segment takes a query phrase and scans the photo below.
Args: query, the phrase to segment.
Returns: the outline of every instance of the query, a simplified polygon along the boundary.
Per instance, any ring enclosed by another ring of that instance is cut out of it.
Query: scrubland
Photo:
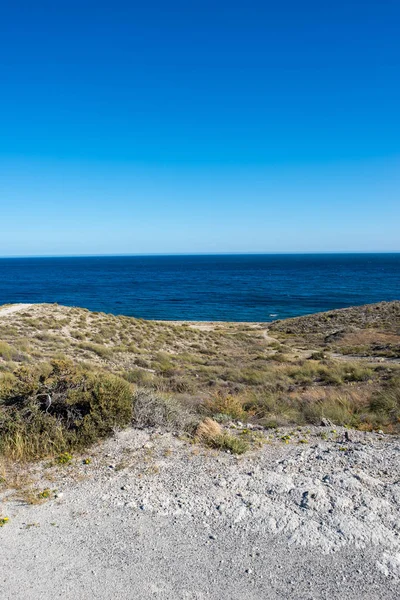
[[[0,314],[0,455],[13,459],[32,459],[82,449],[116,430],[132,424],[139,426],[161,426],[193,437],[199,422],[209,417],[222,425],[234,420],[271,429],[320,423],[322,419],[333,424],[366,431],[380,430],[396,434],[400,429],[400,301],[329,312],[272,323],[175,323],[150,321],[49,304],[33,305],[10,314]],[[212,437],[211,445],[240,453],[249,447],[223,432],[218,438]]]

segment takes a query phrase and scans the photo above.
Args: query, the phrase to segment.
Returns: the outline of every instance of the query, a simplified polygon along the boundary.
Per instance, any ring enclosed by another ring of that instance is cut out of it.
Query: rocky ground
[[[127,429],[80,457],[74,457],[69,465],[37,464],[30,468],[29,494],[24,490],[3,489],[0,505],[0,517],[10,518],[0,530],[1,557],[1,599],[75,598],[125,599],[134,598],[196,599],[349,598],[394,599],[399,597],[400,570],[400,440],[396,436],[350,431],[328,425],[321,427],[254,431],[259,448],[239,457],[205,448],[163,431]],[[17,482],[27,475],[14,473]]]

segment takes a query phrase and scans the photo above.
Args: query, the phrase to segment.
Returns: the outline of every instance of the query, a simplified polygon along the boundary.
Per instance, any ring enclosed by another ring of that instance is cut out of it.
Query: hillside
[[[295,346],[312,346],[320,348],[325,351],[336,352],[346,355],[355,355],[366,357],[400,358],[400,301],[393,301],[348,308],[274,322],[270,328],[272,334],[291,342]]]
[[[89,399],[85,408],[74,409],[74,420],[68,404],[79,403],[79,390],[100,385],[92,378],[97,372],[103,385],[118,389],[123,403],[130,393],[139,395],[146,407],[136,404],[135,420],[144,424],[155,420],[170,421],[169,426],[187,431],[206,415],[222,423],[236,419],[269,428],[290,425],[319,424],[323,418],[335,424],[366,430],[381,429],[392,434],[400,429],[399,353],[400,341],[400,301],[323,313],[271,324],[211,323],[180,323],[154,322],[55,305],[16,305],[0,309],[0,409],[3,415],[3,452],[22,455],[26,451],[16,447],[16,415],[21,426],[18,440],[32,429],[32,420],[26,417],[27,402],[37,416],[38,432],[45,428],[54,445],[55,427],[61,423],[69,430],[67,442],[58,434],[57,451],[66,449],[75,442],[76,432],[81,436],[80,445],[85,443],[81,426],[87,412],[91,413],[92,426],[106,433],[113,424],[111,412],[100,428]],[[123,405],[114,426],[128,425],[130,408]],[[46,394],[54,395],[52,406],[45,408]],[[37,443],[46,454],[48,447],[40,439]],[[85,435],[88,442],[96,438],[96,432]],[[154,417],[160,404],[163,416]],[[31,449],[28,453],[33,454],[40,451]]]

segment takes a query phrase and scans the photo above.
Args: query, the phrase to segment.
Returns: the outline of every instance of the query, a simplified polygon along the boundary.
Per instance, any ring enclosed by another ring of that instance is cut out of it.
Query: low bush
[[[371,417],[373,419],[376,426],[386,427],[395,431],[400,429],[400,377],[396,377],[390,382],[379,392],[373,395],[369,404],[369,408],[372,414]]]
[[[109,348],[103,345],[98,344],[90,342],[82,342],[78,344],[78,347],[84,350],[87,350],[94,353],[100,357],[103,358],[107,358],[111,356],[112,352]]]
[[[0,358],[2,358],[6,361],[17,360],[20,354],[21,354],[20,351],[13,346],[4,341],[0,341]]]
[[[40,365],[36,368],[21,367],[12,374],[0,374],[0,453],[16,459],[27,459],[43,457],[82,448],[109,434],[116,428],[124,427],[130,424],[132,417],[132,392],[130,384],[122,378],[110,374],[98,372],[89,372],[66,361],[55,360],[49,365]]]
[[[131,383],[134,383],[141,386],[149,386],[153,383],[154,379],[154,374],[146,370],[139,368],[134,368],[125,372],[123,375],[124,378]]]
[[[217,392],[213,397],[205,402],[204,407],[212,416],[221,415],[226,415],[233,419],[242,420],[248,418],[249,415],[244,408],[244,400],[238,396],[230,395],[226,395],[221,392]]]
[[[226,433],[222,433],[222,434],[213,438],[209,438],[208,442],[207,442],[210,447],[218,449],[224,451],[228,451],[233,454],[239,455],[244,453],[249,450],[249,446],[248,442],[233,435]]]
[[[133,400],[133,423],[139,427],[162,427],[171,430],[187,430],[192,428],[196,419],[189,409],[182,404],[179,400],[167,394],[163,394],[152,390],[143,389],[139,389],[134,393]]]

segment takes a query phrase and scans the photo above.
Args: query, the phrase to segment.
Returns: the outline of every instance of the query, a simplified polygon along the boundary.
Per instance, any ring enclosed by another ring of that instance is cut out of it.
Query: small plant
[[[4,518],[0,518],[0,527],[2,527],[9,522],[9,518],[7,517],[2,517]]]
[[[82,463],[85,465],[87,465],[91,464],[91,460],[90,458],[87,458],[83,459]]]
[[[206,409],[212,414],[223,414],[228,416],[233,419],[239,419],[237,420],[245,419],[248,415],[244,408],[242,399],[236,396],[230,395],[224,395],[219,392],[212,399],[208,400],[205,404]]]
[[[47,488],[38,494],[38,498],[41,499],[45,500],[51,498],[52,494],[52,491],[48,488]]]
[[[36,505],[41,504],[50,499],[54,497],[55,490],[47,488],[41,491],[38,490],[38,489],[27,488],[23,489],[20,489],[18,493],[18,498],[25,503],[31,505]]]
[[[224,433],[214,438],[210,438],[207,444],[214,448],[221,450],[230,452],[233,454],[239,455],[245,453],[249,448],[249,444],[244,440],[230,434]]]
[[[57,464],[61,465],[65,465],[70,464],[73,458],[73,456],[67,452],[63,452],[65,453],[60,454],[56,459]]]

